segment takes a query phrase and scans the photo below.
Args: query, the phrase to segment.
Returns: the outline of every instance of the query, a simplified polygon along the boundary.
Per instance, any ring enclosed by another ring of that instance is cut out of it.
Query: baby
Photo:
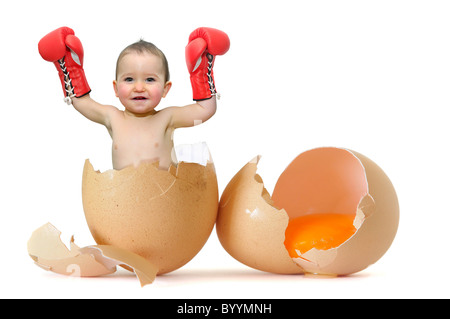
[[[159,111],[155,111],[162,98],[166,97],[171,87],[168,64],[165,55],[154,45],[142,40],[131,45],[124,49],[118,59],[116,69],[116,78],[113,83],[115,93],[126,110],[122,111],[113,106],[99,104],[90,97],[90,90],[83,68],[83,47],[71,28],[63,27],[50,33],[39,41],[39,52],[44,59],[54,63],[58,71],[66,101],[87,118],[106,127],[112,139],[112,152],[113,168],[119,170],[131,165],[136,167],[144,161],[159,162],[159,169],[168,169],[172,162],[173,138],[174,130],[181,127],[188,127],[204,122],[213,116],[216,110],[216,93],[213,72],[215,56],[224,54],[228,51],[230,43],[227,35],[221,31],[210,28],[200,28],[191,33],[185,53],[192,86],[194,103],[183,107],[168,107]]]

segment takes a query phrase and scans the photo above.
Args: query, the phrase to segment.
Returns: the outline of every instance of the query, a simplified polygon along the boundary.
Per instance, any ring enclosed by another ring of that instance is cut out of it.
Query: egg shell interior
[[[357,206],[363,197],[368,194],[368,185],[363,167],[358,159],[350,152],[336,148],[320,148],[304,152],[290,163],[280,176],[275,186],[272,198],[276,207],[285,209],[291,219],[306,215],[326,213],[355,215]]]

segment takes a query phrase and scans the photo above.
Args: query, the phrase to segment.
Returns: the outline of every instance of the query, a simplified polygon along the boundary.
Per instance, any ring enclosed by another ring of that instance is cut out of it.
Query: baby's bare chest
[[[171,142],[171,137],[166,125],[160,121],[135,121],[137,122],[129,121],[116,122],[112,129],[113,151],[125,151],[129,150],[140,151],[156,149],[163,147]]]

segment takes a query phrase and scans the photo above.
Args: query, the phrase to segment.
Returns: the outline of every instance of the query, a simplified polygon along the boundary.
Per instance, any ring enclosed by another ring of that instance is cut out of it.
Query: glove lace
[[[216,89],[215,88],[214,81],[212,77],[212,73],[213,63],[214,57],[210,54],[208,52],[207,57],[208,61],[208,65],[207,69],[208,69],[207,75],[208,79],[209,88],[211,92],[212,97],[213,96],[217,95]]]
[[[62,72],[64,76],[64,82],[65,86],[66,96],[63,100],[69,105],[73,104],[72,103],[72,98],[76,96],[74,92],[74,88],[72,84],[72,80],[71,79],[68,71],[65,65],[65,58],[63,57],[62,59],[58,60]]]

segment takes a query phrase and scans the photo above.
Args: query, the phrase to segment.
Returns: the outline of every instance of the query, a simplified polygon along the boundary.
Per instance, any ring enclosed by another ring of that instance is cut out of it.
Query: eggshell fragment
[[[237,260],[250,267],[263,271],[284,274],[293,274],[302,273],[302,269],[293,262],[284,246],[284,234],[289,221],[289,217],[284,210],[279,210],[273,207],[270,196],[264,187],[261,177],[256,174],[257,167],[260,157],[257,157],[242,168],[229,183],[223,193],[220,201],[216,229],[219,240],[226,251]]]
[[[158,163],[144,163],[137,167],[128,167],[119,171],[112,170],[102,173],[94,170],[92,164],[86,159],[83,175],[82,194],[85,217],[95,241],[100,245],[110,245],[131,251],[147,259],[158,268],[158,274],[162,274],[178,269],[191,260],[200,250],[209,238],[216,220],[218,204],[218,188],[214,165],[210,160],[205,166],[194,163],[180,162],[177,167],[171,166],[168,171],[158,169]]]
[[[136,274],[142,286],[152,283],[156,276],[157,268],[141,256],[135,254],[117,247],[109,246],[88,246],[80,249],[74,242],[73,235],[70,242],[70,250],[63,244],[60,238],[61,232],[49,223],[48,223],[34,231],[28,242],[28,253],[38,266],[49,271],[64,275],[86,277],[91,277],[107,275],[115,272],[118,265],[125,266],[132,269]]]

